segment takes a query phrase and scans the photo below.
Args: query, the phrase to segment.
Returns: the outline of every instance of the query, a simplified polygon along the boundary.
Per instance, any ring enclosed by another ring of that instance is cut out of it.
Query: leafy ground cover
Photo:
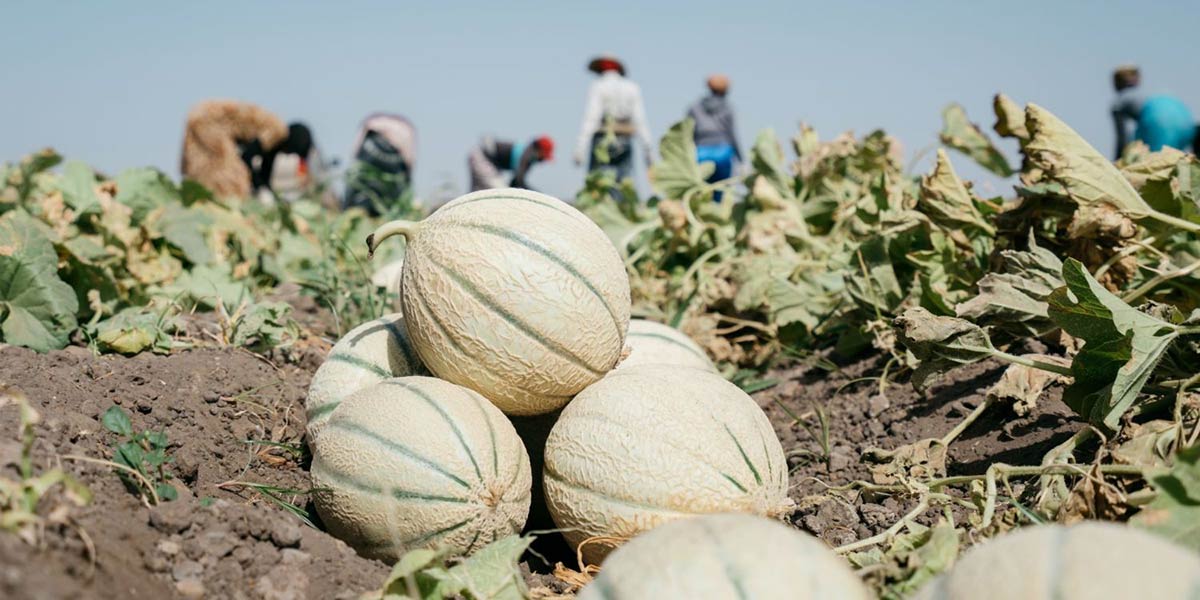
[[[948,107],[932,171],[917,175],[906,169],[897,142],[881,132],[824,139],[806,126],[784,146],[772,131],[757,136],[745,175],[708,184],[708,167],[696,163],[690,123],[677,123],[662,139],[651,199],[599,173],[589,178],[575,203],[605,229],[626,260],[637,315],[670,323],[691,335],[766,410],[789,456],[795,525],[828,541],[883,597],[902,597],[941,571],[972,543],[1025,524],[1090,518],[1128,521],[1200,550],[1197,444],[1200,426],[1200,161],[1186,153],[1131,146],[1114,165],[1047,110],[997,96],[993,131],[1021,148],[1021,165],[1011,165],[959,106]],[[0,579],[9,597],[61,597],[135,587],[154,597],[249,590],[261,597],[335,597],[498,593],[500,597],[568,595],[590,576],[553,534],[505,541],[471,563],[432,553],[412,554],[395,567],[357,558],[313,520],[302,431],[304,388],[333,339],[358,322],[392,310],[387,278],[374,285],[362,241],[376,224],[360,212],[330,213],[311,200],[271,206],[217,200],[189,181],[178,185],[156,171],[135,168],[111,178],[43,151],[0,172],[0,341],[0,420],[0,531],[0,555],[27,574]],[[954,169],[966,159],[1017,181],[1013,197],[981,197]],[[530,530],[552,527],[534,511]]]

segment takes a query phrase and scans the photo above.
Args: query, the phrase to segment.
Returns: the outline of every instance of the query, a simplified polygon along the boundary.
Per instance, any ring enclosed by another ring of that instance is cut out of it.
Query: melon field
[[[0,170],[0,598],[525,599],[1196,598],[1200,583],[1200,163],[1194,155],[1133,145],[1112,163],[1048,110],[998,95],[991,129],[950,105],[930,170],[913,172],[896,140],[881,131],[824,138],[807,126],[788,138],[760,132],[742,173],[710,183],[711,164],[697,163],[690,121],[677,123],[661,138],[648,199],[630,183],[596,172],[573,199],[513,189],[473,192],[431,211],[406,198],[381,218],[324,209],[315,198],[271,205],[223,197],[148,168],[106,174],[43,149]],[[985,198],[955,170],[970,161],[1013,183],[1010,194]],[[1011,164],[999,147],[1019,149],[1020,164]]]

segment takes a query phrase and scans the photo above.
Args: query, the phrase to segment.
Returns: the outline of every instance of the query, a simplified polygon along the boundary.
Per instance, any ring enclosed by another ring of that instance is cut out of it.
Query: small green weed
[[[169,482],[174,476],[165,468],[174,459],[167,455],[168,440],[165,432],[144,431],[135,432],[128,414],[118,406],[113,405],[102,415],[102,425],[123,438],[114,445],[112,461],[126,469],[118,469],[118,474],[128,487],[137,492],[152,504],[177,499],[177,491]]]

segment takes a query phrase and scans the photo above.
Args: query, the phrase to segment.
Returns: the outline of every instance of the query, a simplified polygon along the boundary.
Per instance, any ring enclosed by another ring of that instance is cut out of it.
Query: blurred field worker
[[[294,123],[289,126],[269,111],[250,103],[231,100],[209,100],[197,105],[189,112],[185,128],[181,164],[182,174],[202,184],[219,197],[249,197],[252,192],[270,188],[275,159],[281,153],[302,157],[294,166],[297,177],[307,180],[307,159],[313,148],[311,133],[304,124]]]
[[[623,63],[614,56],[605,54],[589,61],[588,69],[599,76],[589,87],[580,131],[573,158],[578,166],[587,161],[588,171],[612,170],[619,180],[629,177],[633,169],[633,139],[637,140],[641,147],[647,167],[652,163],[652,142],[647,124],[641,91],[638,85],[625,77],[626,69]]]
[[[360,126],[353,148],[353,161],[347,172],[345,193],[342,204],[343,208],[360,207],[373,216],[379,216],[402,201],[411,188],[414,167],[417,154],[417,136],[415,128],[409,120],[399,114],[375,113],[366,118]]]
[[[529,189],[527,179],[530,169],[535,165],[542,162],[548,162],[553,159],[554,141],[545,135],[534,138],[526,143],[497,139],[486,135],[469,151],[468,160],[471,191],[509,187]],[[505,172],[511,172],[511,177],[506,177]]]
[[[1114,70],[1113,83],[1117,96],[1111,107],[1117,138],[1115,157],[1119,158],[1127,144],[1134,140],[1143,141],[1153,152],[1168,147],[1185,150],[1190,148],[1196,133],[1196,123],[1188,107],[1179,99],[1167,94],[1147,95],[1140,89],[1140,72],[1137,66],[1125,65]]]
[[[731,178],[733,171],[734,160],[743,161],[734,123],[734,113],[726,98],[730,83],[727,75],[715,74],[706,79],[709,94],[699,100],[689,108],[688,115],[694,122],[694,141],[697,147],[697,157],[699,162],[712,162],[715,166],[714,173],[707,179],[710,183]],[[722,192],[717,191],[714,200],[720,201]]]

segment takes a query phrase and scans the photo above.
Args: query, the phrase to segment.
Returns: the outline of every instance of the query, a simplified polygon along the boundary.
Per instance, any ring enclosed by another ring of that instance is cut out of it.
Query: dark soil
[[[793,517],[794,524],[836,546],[879,534],[909,510],[893,498],[867,498],[860,494],[828,495],[829,487],[843,486],[854,481],[871,481],[870,465],[860,458],[872,447],[889,450],[923,439],[943,437],[984,400],[987,389],[999,379],[1005,367],[994,360],[957,369],[932,386],[923,397],[908,383],[888,383],[881,394],[879,377],[886,362],[881,356],[848,365],[833,373],[815,367],[798,367],[773,374],[784,382],[755,396],[775,426],[792,469],[791,495],[801,508]],[[947,475],[983,474],[994,461],[1020,465],[1038,465],[1045,453],[1071,436],[1080,426],[1074,414],[1061,400],[1061,388],[1050,388],[1031,415],[1019,419],[1005,406],[992,407],[948,446]],[[828,454],[820,440],[823,436],[817,415],[821,410],[827,415]],[[795,422],[793,415],[804,418],[807,428]]]
[[[288,350],[289,365],[276,350],[269,359],[239,349],[195,349],[166,356],[96,357],[79,346],[44,355],[12,347],[0,349],[0,383],[20,388],[43,417],[36,429],[35,464],[41,470],[60,465],[92,489],[94,502],[72,513],[73,525],[48,526],[39,549],[11,535],[0,534],[0,598],[120,598],[124,600],[181,597],[238,598],[350,598],[381,585],[390,566],[358,557],[343,543],[303,522],[260,493],[235,482],[266,484],[287,490],[281,498],[305,507],[309,482],[304,461],[278,446],[253,443],[262,440],[302,447],[303,403],[308,382],[328,345],[317,343]],[[977,405],[1003,368],[990,362],[957,370],[922,397],[907,384],[891,383],[881,396],[877,378],[884,360],[874,357],[833,371],[798,366],[770,374],[782,383],[755,396],[775,425],[793,469],[791,496],[801,505],[792,521],[835,546],[879,533],[907,510],[896,499],[830,496],[827,487],[871,478],[860,458],[869,447],[892,448],[924,438],[941,437]],[[993,461],[1030,465],[1073,432],[1076,423],[1054,389],[1035,414],[1019,421],[1002,407],[992,408],[950,447],[949,474],[979,474]],[[151,508],[107,467],[66,457],[110,458],[117,436],[102,428],[99,416],[114,403],[129,411],[135,428],[166,431],[179,499]],[[531,586],[561,592],[567,587],[549,575],[556,561],[575,568],[574,557],[558,535],[545,533],[533,547],[546,559],[532,557],[525,565]],[[15,476],[17,410],[11,405],[0,408],[0,474]],[[553,423],[552,417],[516,421],[539,468],[537,446]],[[818,438],[795,422],[789,411],[815,424],[818,406],[828,415],[828,456]],[[528,530],[554,527],[535,495]],[[81,530],[95,546],[93,565]]]
[[[47,530],[44,549],[37,550],[10,536],[0,534],[0,598],[116,598],[129,599],[182,597],[299,599],[353,597],[382,583],[389,567],[359,557],[339,540],[312,528],[253,490],[227,482],[254,482],[300,491],[310,488],[307,473],[288,450],[246,442],[260,440],[299,445],[303,429],[303,403],[311,371],[295,366],[276,366],[246,351],[227,349],[190,350],[169,356],[95,357],[78,346],[45,355],[11,347],[0,350],[0,381],[23,391],[43,419],[36,432],[35,462],[40,471],[58,463],[92,489],[94,502],[73,514],[78,527]],[[62,458],[70,455],[109,459],[116,436],[101,427],[100,415],[115,403],[130,413],[135,430],[166,431],[180,499],[149,509],[108,467]],[[17,427],[17,410],[11,405],[0,409],[0,431],[7,443]],[[79,529],[95,543],[95,566],[90,565]],[[11,463],[14,449],[6,445],[2,463]],[[292,499],[303,506],[303,495]]]

